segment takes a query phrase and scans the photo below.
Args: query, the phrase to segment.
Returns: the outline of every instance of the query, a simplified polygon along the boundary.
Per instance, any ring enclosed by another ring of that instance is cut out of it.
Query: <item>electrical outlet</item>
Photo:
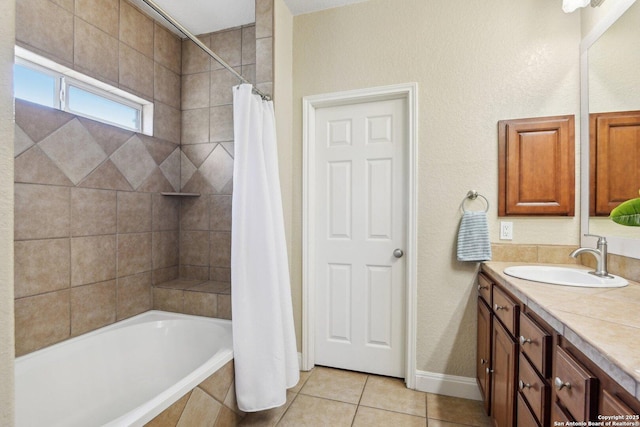
[[[512,240],[513,238],[513,223],[511,222],[507,222],[501,221],[500,224],[500,239],[503,240]]]

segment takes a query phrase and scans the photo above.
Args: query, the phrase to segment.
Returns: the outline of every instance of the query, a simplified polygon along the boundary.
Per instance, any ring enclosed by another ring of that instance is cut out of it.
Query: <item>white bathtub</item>
[[[149,421],[232,359],[232,334],[231,321],[157,311],[151,311],[32,353],[16,359],[16,427],[45,427],[140,426]]]

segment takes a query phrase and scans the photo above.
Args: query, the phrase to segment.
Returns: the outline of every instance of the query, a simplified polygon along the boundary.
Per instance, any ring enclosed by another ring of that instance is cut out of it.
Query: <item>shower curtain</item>
[[[231,269],[233,332],[236,394],[239,408],[247,413],[282,406],[286,401],[286,389],[295,386],[299,379],[299,374],[291,298],[290,283],[278,170],[274,109],[272,101],[265,101],[253,94],[251,85],[243,84],[233,88],[235,146],[233,182]]]

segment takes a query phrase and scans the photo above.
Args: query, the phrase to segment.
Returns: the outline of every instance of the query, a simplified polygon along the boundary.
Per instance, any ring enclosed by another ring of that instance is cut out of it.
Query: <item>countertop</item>
[[[519,279],[502,273],[506,267],[527,264],[512,262],[485,262],[482,267],[492,278],[519,299],[633,395],[640,400],[640,283],[630,281],[628,286],[621,288],[585,288],[554,285]],[[574,268],[584,268],[576,265],[565,265]]]

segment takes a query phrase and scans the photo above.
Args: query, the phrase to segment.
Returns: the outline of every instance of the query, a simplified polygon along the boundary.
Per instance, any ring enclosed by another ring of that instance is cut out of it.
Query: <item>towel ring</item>
[[[468,200],[474,200],[478,198],[476,197],[481,197],[484,201],[486,205],[485,213],[488,212],[490,204],[489,203],[487,198],[476,191],[474,190],[469,190],[465,198],[462,200],[461,205],[463,212],[467,212],[464,206],[465,201]]]

